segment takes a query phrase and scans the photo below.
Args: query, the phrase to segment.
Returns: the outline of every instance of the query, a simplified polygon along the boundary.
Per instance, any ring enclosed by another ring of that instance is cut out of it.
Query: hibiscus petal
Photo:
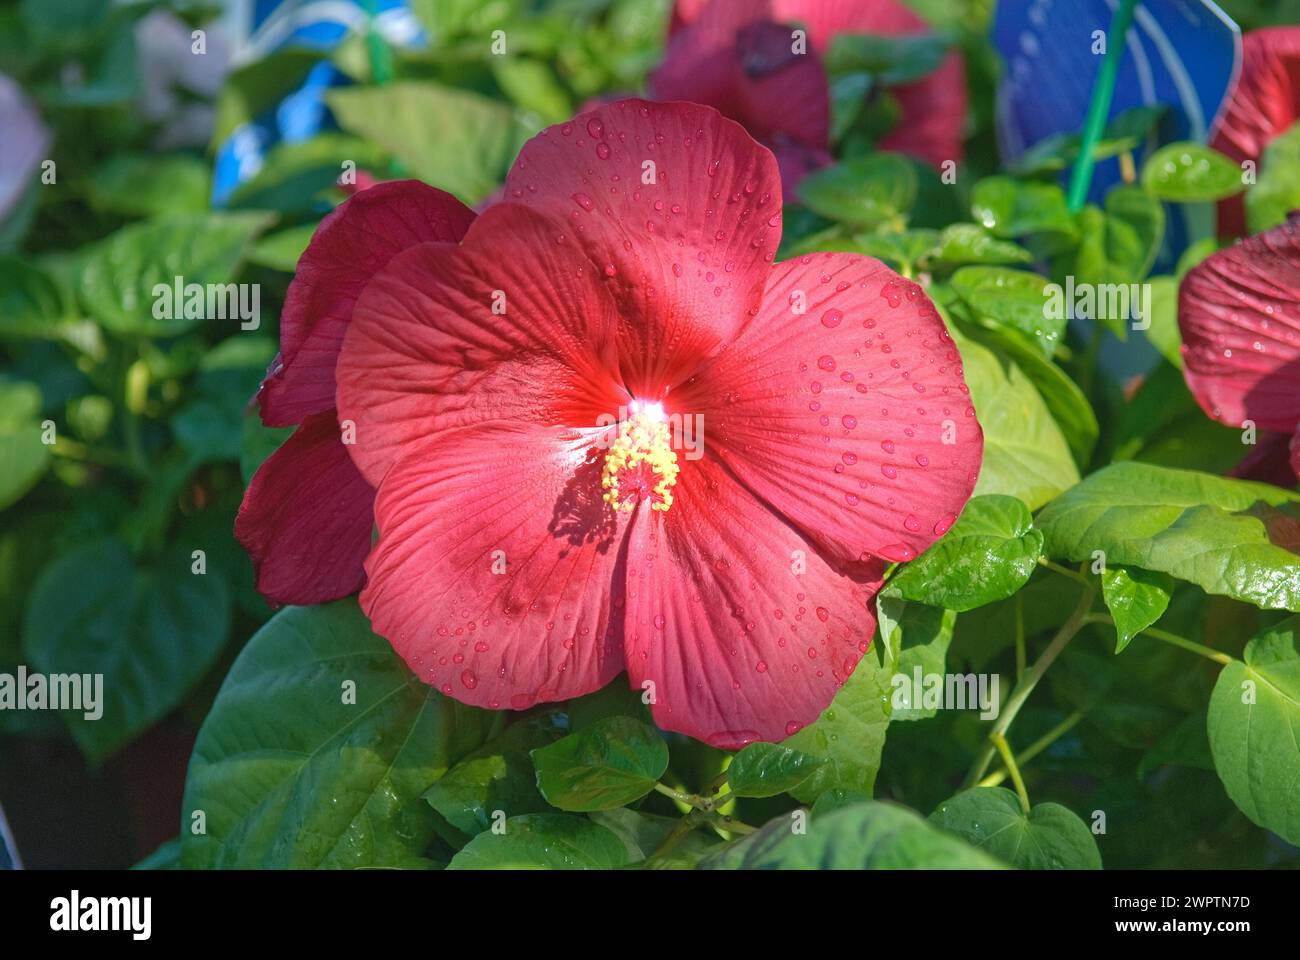
[[[357,592],[365,581],[363,563],[371,545],[373,490],[355,467],[342,442],[333,409],[309,417],[256,471],[246,491],[236,519],[235,536],[249,553],[256,569],[258,591],[272,603],[306,605],[325,602]]]
[[[622,618],[622,546],[628,513],[615,515],[601,499],[602,451],[593,448],[595,431],[526,427],[459,430],[416,448],[392,470],[380,489],[374,509],[380,536],[366,565],[369,580],[360,600],[376,632],[387,638],[419,678],[465,703],[522,710],[536,703],[565,699],[600,689],[623,669]]]
[[[753,740],[781,740],[818,718],[869,646],[876,623],[870,601],[880,585],[883,567],[878,562],[849,564],[841,573],[813,545],[739,485],[719,463],[706,459],[688,463],[679,476],[672,508],[665,512],[640,511],[633,525],[627,564],[626,661],[632,686],[652,691],[655,723],[726,749],[736,749]]]
[[[1294,216],[1287,223],[1211,255],[1186,275],[1180,285],[1178,319],[1183,338],[1184,372],[1190,390],[1208,416],[1236,427],[1249,418],[1261,429],[1291,432],[1300,420],[1300,315],[1294,307],[1300,296],[1300,216]]]
[[[507,198],[527,204],[567,223],[594,266],[610,279],[610,289],[624,318],[640,327],[630,329],[621,353],[627,388],[644,397],[662,389],[671,376],[728,338],[757,307],[766,265],[773,259],[780,237],[781,187],[775,159],[739,126],[707,106],[626,100],[578,116],[574,121],[544,131],[525,146],[507,179]]]
[[[1286,26],[1251,31],[1243,37],[1243,56],[1240,77],[1212,139],[1212,146],[1238,162],[1249,160],[1258,162],[1266,147],[1300,117],[1300,27]],[[1245,233],[1244,196],[1238,195],[1219,202],[1219,228],[1222,235],[1235,236]]]
[[[567,226],[512,202],[491,207],[474,222],[461,245],[424,244],[398,255],[369,285],[356,305],[339,360],[337,396],[341,422],[355,425],[357,443],[349,450],[363,473],[376,487],[407,445],[443,430],[495,421],[589,427],[603,414],[613,415],[629,399],[615,378],[616,307],[605,290],[606,280],[580,253]]]
[[[1257,441],[1246,455],[1228,474],[1233,477],[1267,483],[1286,488],[1294,487],[1298,473],[1293,464],[1296,447],[1296,438],[1285,433],[1264,430],[1258,432]]]
[[[774,267],[760,312],[726,351],[667,400],[674,413],[702,415],[705,443],[751,491],[799,527],[839,562],[859,559],[868,554],[894,561],[911,560],[949,528],[971,494],[981,461],[983,440],[962,374],[961,359],[940,317],[922,289],[873,259],[847,253],[825,253],[785,262]]]
[[[431,241],[459,242],[475,215],[456,198],[415,180],[378,183],[346,200],[323,219],[302,256],[289,289],[281,319],[281,349],[258,395],[264,422],[281,427],[298,423],[305,417],[335,407],[335,363],[355,303],[366,283],[396,254],[419,243]]]

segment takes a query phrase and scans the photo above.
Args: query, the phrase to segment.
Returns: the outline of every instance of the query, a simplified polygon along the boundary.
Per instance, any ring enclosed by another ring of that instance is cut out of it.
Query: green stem
[[[1024,624],[1023,595],[1018,592],[1015,596],[1015,645],[1016,667],[1016,682],[1021,683],[1027,665],[1025,629]]]
[[[367,0],[366,6],[369,19],[366,39],[368,56],[372,81],[377,85],[382,86],[390,83],[393,77],[392,51],[376,27],[377,7],[377,0]]]
[[[1030,812],[1031,806],[1027,792],[1013,753],[1005,736],[1000,733],[995,733],[990,736],[996,748],[1002,757],[1005,766],[1011,777],[1023,811],[1027,816]]]
[[[669,787],[662,783],[655,783],[654,790],[674,800],[700,810],[706,809],[703,799],[695,795]]]
[[[1231,664],[1233,658],[1228,654],[1205,645],[1195,642],[1173,633],[1153,627],[1149,627],[1143,630],[1139,631],[1139,635],[1146,635],[1194,653],[1223,665]],[[1100,613],[1091,615],[1088,619],[1089,622],[1114,626],[1114,621],[1109,615]]]
[[[995,736],[1004,736],[1022,707],[1040,680],[1069,642],[1084,625],[1095,593],[1094,587],[1090,583],[1083,591],[1075,609],[1053,638],[1044,652],[1017,684],[991,731],[988,744],[972,766],[963,786],[969,787],[975,785],[984,776],[991,761],[997,750]]]
[[[1063,721],[1054,727],[1020,753],[1019,763],[1022,768],[1048,748],[1078,723],[1084,715],[1083,710],[1076,710]],[[1008,770],[1004,768],[989,775],[977,784],[982,787],[992,787],[1000,785],[1008,776]]]
[[[1074,580],[1082,585],[1090,587],[1093,585],[1091,580],[1085,575],[1079,572],[1041,557],[1038,561],[1039,565],[1051,571]]]
[[[698,811],[693,811],[681,819],[652,853],[651,858],[664,856],[677,846],[686,836],[705,821],[703,815]]]
[[[1070,211],[1077,212],[1084,206],[1090,185],[1095,164],[1094,153],[1105,127],[1112,103],[1118,70],[1126,44],[1127,33],[1132,23],[1136,0],[1120,0],[1106,36],[1107,46],[1105,58],[1097,75],[1080,143],[1080,153],[1072,172],[1068,197]]]

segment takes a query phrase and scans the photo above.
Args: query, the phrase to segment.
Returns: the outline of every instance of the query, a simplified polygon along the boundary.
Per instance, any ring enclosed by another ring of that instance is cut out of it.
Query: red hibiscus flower
[[[452,196],[413,180],[368,185],[325,218],[302,256],[281,317],[281,348],[258,394],[262,420],[268,426],[297,426],[295,433],[258,469],[247,489],[236,520],[235,535],[255,562],[258,591],[275,604],[314,604],[355,593],[364,582],[363,563],[370,547],[375,493],[349,458],[335,413],[335,363],[358,294],[373,275],[401,250],[428,241],[457,242],[475,215]]]
[[[373,487],[378,538],[365,563],[364,611],[420,678],[468,704],[520,709],[597,690],[623,671],[649,695],[658,724],[724,747],[783,737],[816,718],[868,648],[875,625],[870,604],[887,562],[911,559],[947,530],[972,492],[983,442],[952,341],[923,291],[871,258],[836,252],[773,265],[780,234],[781,191],[775,158],[735,124],[703,105],[621,101],[544,132],[525,147],[506,181],[505,198],[475,219],[458,244],[448,237],[409,246],[369,217],[349,235],[348,254],[374,275],[353,305],[357,272],[338,273],[336,302],[316,280],[318,350],[305,347],[303,332],[286,339],[284,369],[263,391],[273,404],[304,359],[317,361],[297,379],[320,390],[321,442],[336,454],[335,417],[356,442],[340,444],[361,472],[354,504],[362,517]],[[282,473],[284,511],[309,527],[337,486],[312,480],[305,465]],[[329,542],[319,531],[283,552],[292,563]],[[327,408],[337,350],[337,414]],[[382,184],[353,198],[381,204]]]
[[[1247,160],[1258,163],[1266,147],[1300,118],[1300,27],[1289,26],[1263,29],[1250,32],[1243,38],[1243,57],[1241,75],[1211,144],[1216,149],[1240,163]],[[1243,196],[1239,195],[1220,202],[1219,209],[1219,230],[1224,236],[1239,236],[1246,233]]]
[[[712,105],[740,123],[776,153],[787,194],[807,172],[829,163],[830,106],[827,80],[819,58],[834,35],[841,33],[893,35],[921,33],[930,28],[920,17],[895,0],[679,0],[674,9],[669,46],[662,64],[650,79],[654,96],[666,100],[691,100]],[[945,160],[961,160],[966,101],[964,69],[960,56],[953,52],[934,73],[918,81],[890,89],[901,110],[901,123],[882,140],[881,148],[908,153],[939,167]],[[791,23],[806,28],[810,48],[805,54],[792,51]]]
[[[1286,223],[1212,255],[1187,274],[1180,286],[1178,320],[1182,332],[1186,382],[1201,407],[1214,419],[1237,428],[1251,420],[1260,431],[1280,431],[1281,438],[1262,437],[1261,450],[1245,465],[1254,477],[1276,479],[1278,474],[1274,461],[1286,456],[1285,437],[1290,437],[1290,464],[1294,473],[1300,474],[1300,323],[1300,216],[1298,212]]]

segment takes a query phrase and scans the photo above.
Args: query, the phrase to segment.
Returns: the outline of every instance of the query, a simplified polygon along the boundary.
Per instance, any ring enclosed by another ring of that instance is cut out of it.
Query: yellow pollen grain
[[[634,469],[644,463],[658,478],[652,491],[655,498],[651,503],[651,510],[667,511],[673,503],[672,488],[676,482],[679,471],[678,457],[671,447],[671,434],[668,424],[645,413],[638,413],[619,424],[619,434],[606,455],[601,479],[602,497],[614,510],[630,511],[634,505],[631,501],[621,501],[618,478],[621,471]]]

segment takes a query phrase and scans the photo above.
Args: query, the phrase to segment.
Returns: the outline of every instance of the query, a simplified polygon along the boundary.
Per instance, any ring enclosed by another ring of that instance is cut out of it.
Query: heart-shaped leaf
[[[1244,662],[1234,660],[1221,671],[1210,700],[1207,725],[1214,765],[1232,801],[1255,823],[1274,832],[1291,844],[1300,844],[1300,757],[1300,649],[1297,645],[1300,617],[1291,617],[1253,637],[1244,651]]]
[[[419,865],[435,831],[435,812],[419,796],[455,763],[486,740],[498,719],[494,714],[461,705],[419,682],[384,639],[375,636],[354,599],[319,606],[281,610],[249,641],[231,669],[198,736],[187,779],[182,820],[183,865],[187,868],[246,868],[389,867]]]
[[[585,812],[622,806],[639,799],[652,790],[667,768],[669,757],[667,745],[655,729],[630,717],[616,716],[601,720],[550,745],[532,751],[539,789],[550,804],[564,810]]]
[[[977,787],[960,793],[941,804],[930,817],[930,822],[964,839],[975,847],[1013,866],[1023,869],[1101,869],[1102,863],[1095,839],[1086,824],[1068,808],[1056,803],[1037,803],[1026,815],[1015,793],[1002,788]]]

